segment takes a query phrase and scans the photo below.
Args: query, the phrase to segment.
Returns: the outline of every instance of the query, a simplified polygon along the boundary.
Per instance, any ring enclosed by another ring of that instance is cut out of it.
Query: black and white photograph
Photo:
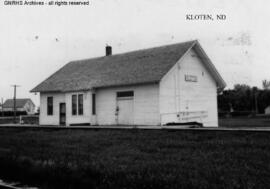
[[[0,0],[0,189],[108,189],[263,189],[270,188],[270,52],[270,1],[262,0],[135,0]]]

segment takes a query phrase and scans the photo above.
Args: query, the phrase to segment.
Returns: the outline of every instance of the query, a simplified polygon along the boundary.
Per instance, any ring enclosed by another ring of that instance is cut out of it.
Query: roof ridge
[[[130,54],[143,51],[152,50],[160,48],[166,48],[170,46],[182,45],[188,43],[193,43],[198,42],[197,38],[196,40],[192,40],[183,42],[181,42],[170,44],[157,46],[149,47],[141,49],[133,50],[125,52],[114,54],[113,54],[109,56],[100,56],[89,58],[79,59],[73,60],[67,63],[68,64],[73,63],[77,63],[82,61],[86,61],[90,60],[99,59],[110,57],[120,56],[129,54],[130,52]]]

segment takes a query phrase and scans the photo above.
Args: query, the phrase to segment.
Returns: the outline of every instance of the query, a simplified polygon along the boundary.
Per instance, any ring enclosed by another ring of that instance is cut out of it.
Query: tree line
[[[233,114],[263,114],[266,107],[270,106],[270,81],[264,80],[262,82],[262,89],[261,89],[257,87],[250,87],[249,85],[243,84],[236,84],[233,89],[229,89],[225,90],[220,94],[218,96],[218,109],[220,114],[229,112]]]

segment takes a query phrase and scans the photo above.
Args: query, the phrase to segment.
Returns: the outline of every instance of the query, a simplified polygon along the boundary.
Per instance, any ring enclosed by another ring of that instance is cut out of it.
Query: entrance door
[[[60,116],[59,114],[60,125],[66,125],[66,104],[64,103],[60,103],[59,106],[60,109],[59,110]]]
[[[133,125],[133,99],[120,99],[122,100],[118,100],[118,113],[119,111],[118,118],[118,124],[121,125]]]

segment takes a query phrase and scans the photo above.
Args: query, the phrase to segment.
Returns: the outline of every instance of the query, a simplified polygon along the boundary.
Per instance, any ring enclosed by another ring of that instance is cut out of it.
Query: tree
[[[234,86],[234,90],[239,91],[243,91],[244,92],[250,90],[251,87],[249,85],[243,84],[235,84]]]
[[[262,85],[263,89],[268,90],[270,89],[270,81],[267,81],[266,79],[262,81]]]
[[[270,105],[270,81],[263,82],[269,85],[268,89],[264,88],[265,89],[260,89],[256,87],[251,87],[247,85],[243,84],[236,84],[233,89],[224,90],[223,93],[218,96],[218,106],[219,112],[231,112],[231,109],[233,109],[235,114],[236,113],[251,113],[264,113],[264,109],[268,106]]]

